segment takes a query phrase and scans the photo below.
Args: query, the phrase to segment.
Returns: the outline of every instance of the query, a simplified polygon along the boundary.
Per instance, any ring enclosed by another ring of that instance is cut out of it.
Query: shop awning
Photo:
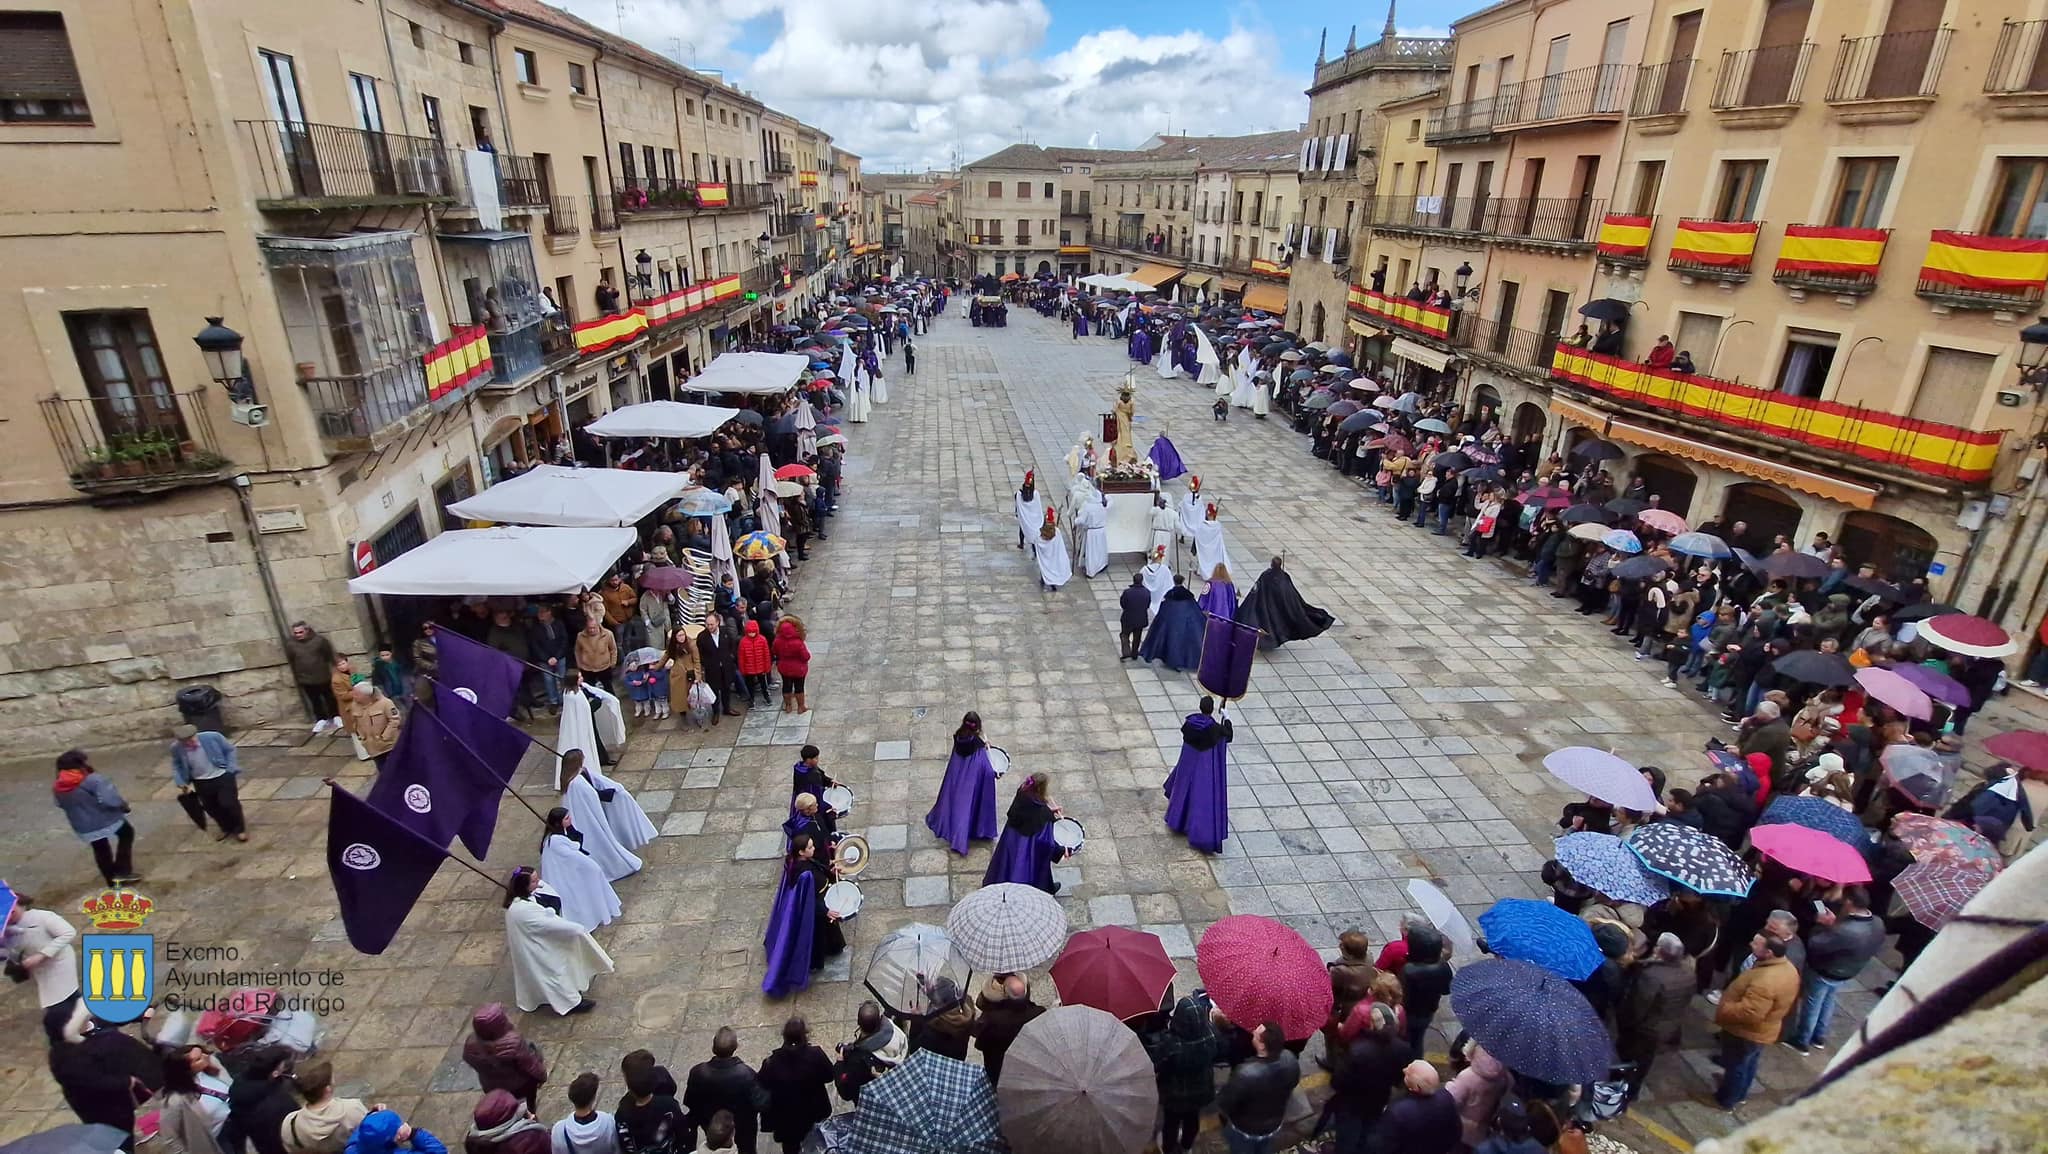
[[[793,388],[809,363],[808,355],[799,353],[731,352],[715,357],[703,372],[681,386],[690,392],[765,395],[783,392]]]
[[[681,492],[689,482],[687,474],[543,465],[495,485],[474,496],[448,506],[448,511],[465,519],[519,525],[574,527],[607,527],[630,526]]]
[[[1406,338],[1396,337],[1392,343],[1390,350],[1393,356],[1408,360],[1439,372],[1443,371],[1453,358],[1451,354],[1433,349]]]
[[[1183,270],[1167,266],[1152,264],[1146,264],[1125,275],[1130,279],[1154,288],[1160,288],[1181,275]]]
[[[1185,274],[1181,281],[1182,287],[1197,290],[1207,287],[1214,279],[1211,274],[1197,272]]]
[[[1216,282],[1216,287],[1219,292],[1226,294],[1243,294],[1246,289],[1246,282],[1242,280],[1219,278]]]
[[[573,592],[595,586],[615,561],[635,540],[635,530],[624,528],[509,526],[489,529],[449,531],[348,583],[351,594],[446,596],[537,596]]]
[[[1096,273],[1080,279],[1079,284],[1102,291],[1114,291],[1148,293],[1155,291],[1151,285],[1134,280],[1123,274]]]
[[[615,409],[586,426],[586,432],[599,437],[660,437],[686,439],[706,436],[737,416],[739,410],[734,408],[669,401],[655,401]],[[696,389],[701,376],[685,383],[691,391]]]
[[[1715,467],[1861,509],[1873,508],[1878,493],[1876,489],[1745,454],[1703,444],[1688,438],[1676,436],[1627,422],[1611,420],[1606,423],[1606,438]]]
[[[1253,284],[1244,291],[1243,306],[1279,315],[1286,311],[1287,303],[1287,289],[1283,286],[1264,284]]]
[[[1347,331],[1355,335],[1368,339],[1377,339],[1384,335],[1382,330],[1355,319],[1347,319]]]

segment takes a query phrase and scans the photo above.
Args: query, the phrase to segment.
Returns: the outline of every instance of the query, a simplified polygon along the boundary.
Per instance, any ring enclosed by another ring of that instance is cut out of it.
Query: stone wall
[[[297,695],[283,670],[277,628],[262,586],[249,533],[232,490],[224,486],[182,492],[124,508],[65,506],[0,512],[0,757],[52,752],[78,745],[131,743],[166,736],[178,722],[174,694],[188,684],[213,684],[226,696],[225,715],[231,729],[300,713]],[[359,651],[363,634],[343,581],[344,554],[325,511],[307,500],[305,530],[268,534],[263,538],[290,617],[306,619],[348,653]],[[312,495],[287,484],[255,488],[256,507],[265,508],[267,490],[292,489],[294,501]]]

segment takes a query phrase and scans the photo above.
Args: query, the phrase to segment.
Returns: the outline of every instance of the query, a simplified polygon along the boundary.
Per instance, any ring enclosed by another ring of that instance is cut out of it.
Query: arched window
[[[1875,565],[1879,578],[1901,584],[1925,576],[1937,549],[1935,538],[1916,525],[1894,516],[1857,509],[1846,515],[1837,544],[1852,569],[1864,564]]]
[[[1803,510],[1796,500],[1775,486],[1759,483],[1741,483],[1729,487],[1725,496],[1721,520],[1729,543],[1762,555],[1769,551],[1776,536],[1781,535],[1796,543]],[[1748,528],[1738,537],[1733,535],[1735,522],[1745,522]]]
[[[1645,453],[1635,458],[1631,464],[1632,475],[1643,478],[1648,493],[1658,496],[1658,507],[1684,517],[1690,517],[1690,508],[1697,485],[1697,476],[1691,467],[1679,459],[1658,453]]]
[[[1324,329],[1325,329],[1326,312],[1324,303],[1318,302],[1314,308],[1312,316],[1312,331],[1311,340],[1319,342],[1325,339]]]
[[[1523,402],[1517,406],[1514,413],[1513,432],[1513,439],[1518,443],[1534,438],[1539,444],[1546,428],[1547,414],[1543,407],[1532,402]]]

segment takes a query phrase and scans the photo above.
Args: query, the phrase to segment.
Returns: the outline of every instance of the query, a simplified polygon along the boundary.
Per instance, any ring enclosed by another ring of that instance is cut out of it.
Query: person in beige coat
[[[353,1131],[373,1109],[383,1109],[382,1105],[370,1106],[358,1099],[338,1097],[334,1092],[332,1065],[325,1061],[316,1061],[297,1068],[292,1075],[293,1084],[305,1105],[287,1116],[280,1128],[280,1140],[287,1154],[342,1154]]]
[[[216,1137],[228,1116],[228,1075],[201,1046],[190,1046],[167,1053],[163,1060],[163,1086],[160,1096],[159,1128],[155,1145],[166,1154],[225,1154]]]
[[[381,767],[385,758],[396,745],[401,727],[401,716],[396,703],[382,693],[372,682],[364,681],[354,685],[351,690],[351,730],[374,761]]]

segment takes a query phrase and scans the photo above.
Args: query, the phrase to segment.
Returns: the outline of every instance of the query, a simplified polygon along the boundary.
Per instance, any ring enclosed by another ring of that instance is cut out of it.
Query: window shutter
[[[54,13],[16,12],[0,14],[0,100],[84,100],[84,91],[61,15]]]
[[[1348,164],[1351,133],[1345,133],[1338,136],[1337,149],[1337,157],[1335,163],[1335,168],[1340,171],[1344,170]]]
[[[1309,171],[1312,146],[1312,140],[1305,138],[1301,143],[1298,158],[1298,171],[1305,172]]]
[[[1332,227],[1325,230],[1324,259],[1326,263],[1336,264],[1336,242],[1338,233],[1336,228]]]

